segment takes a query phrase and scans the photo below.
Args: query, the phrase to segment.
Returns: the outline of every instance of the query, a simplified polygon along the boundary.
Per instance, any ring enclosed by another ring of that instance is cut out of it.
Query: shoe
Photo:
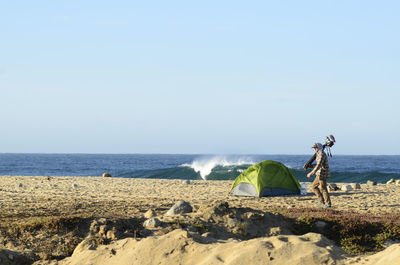
[[[325,209],[331,208],[331,206],[332,205],[326,204],[322,207]]]
[[[321,202],[319,202],[315,205],[320,206],[324,205],[324,203],[320,201]]]

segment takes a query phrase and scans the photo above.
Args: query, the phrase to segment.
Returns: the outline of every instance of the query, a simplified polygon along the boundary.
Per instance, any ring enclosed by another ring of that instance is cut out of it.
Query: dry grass
[[[278,208],[274,210],[294,220],[294,229],[296,233],[301,234],[309,232],[316,232],[324,234],[328,238],[332,240],[343,248],[347,252],[351,254],[361,254],[377,252],[383,249],[388,241],[400,241],[400,214],[373,215],[346,211],[340,211],[329,209],[304,208],[288,209]],[[315,226],[317,221],[323,221],[328,225],[324,229],[320,229]]]

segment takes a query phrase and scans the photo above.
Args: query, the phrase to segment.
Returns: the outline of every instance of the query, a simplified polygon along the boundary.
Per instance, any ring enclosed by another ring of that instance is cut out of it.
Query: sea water
[[[232,180],[253,164],[266,160],[272,160],[280,162],[287,166],[297,179],[302,182],[307,181],[306,175],[310,170],[306,171],[301,168],[312,155],[199,155],[175,154],[28,154],[4,153],[0,156],[0,175],[56,176],[101,176],[105,171],[116,177],[140,178],[185,179]],[[359,182],[364,183],[369,180],[373,180],[382,184],[391,178],[400,179],[400,156],[370,155],[357,156],[347,155],[335,155],[329,158],[331,173],[330,182]]]

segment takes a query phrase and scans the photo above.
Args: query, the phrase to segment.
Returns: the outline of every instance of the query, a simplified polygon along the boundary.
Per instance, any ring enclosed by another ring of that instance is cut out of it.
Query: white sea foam
[[[206,178],[216,166],[225,166],[223,167],[232,166],[238,166],[242,165],[249,164],[253,165],[255,163],[249,158],[245,158],[241,157],[237,158],[228,158],[221,156],[217,156],[213,157],[209,157],[201,158],[197,159],[190,164],[186,164],[180,165],[184,167],[189,167],[200,174],[203,179],[206,180]]]

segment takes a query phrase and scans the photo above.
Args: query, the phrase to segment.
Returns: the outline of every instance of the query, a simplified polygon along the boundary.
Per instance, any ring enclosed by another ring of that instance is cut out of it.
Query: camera
[[[326,146],[331,147],[333,146],[335,142],[336,142],[334,136],[332,135],[330,135],[326,137],[326,140],[324,146],[323,144],[324,149]]]
[[[333,135],[330,135],[326,137],[325,144],[323,144],[323,150],[325,150],[326,148],[327,154],[328,156],[332,157],[332,153],[330,151],[330,147],[332,147],[336,141]],[[312,163],[314,162],[316,158],[316,154],[314,154],[304,165],[303,167],[305,170],[314,166]]]

